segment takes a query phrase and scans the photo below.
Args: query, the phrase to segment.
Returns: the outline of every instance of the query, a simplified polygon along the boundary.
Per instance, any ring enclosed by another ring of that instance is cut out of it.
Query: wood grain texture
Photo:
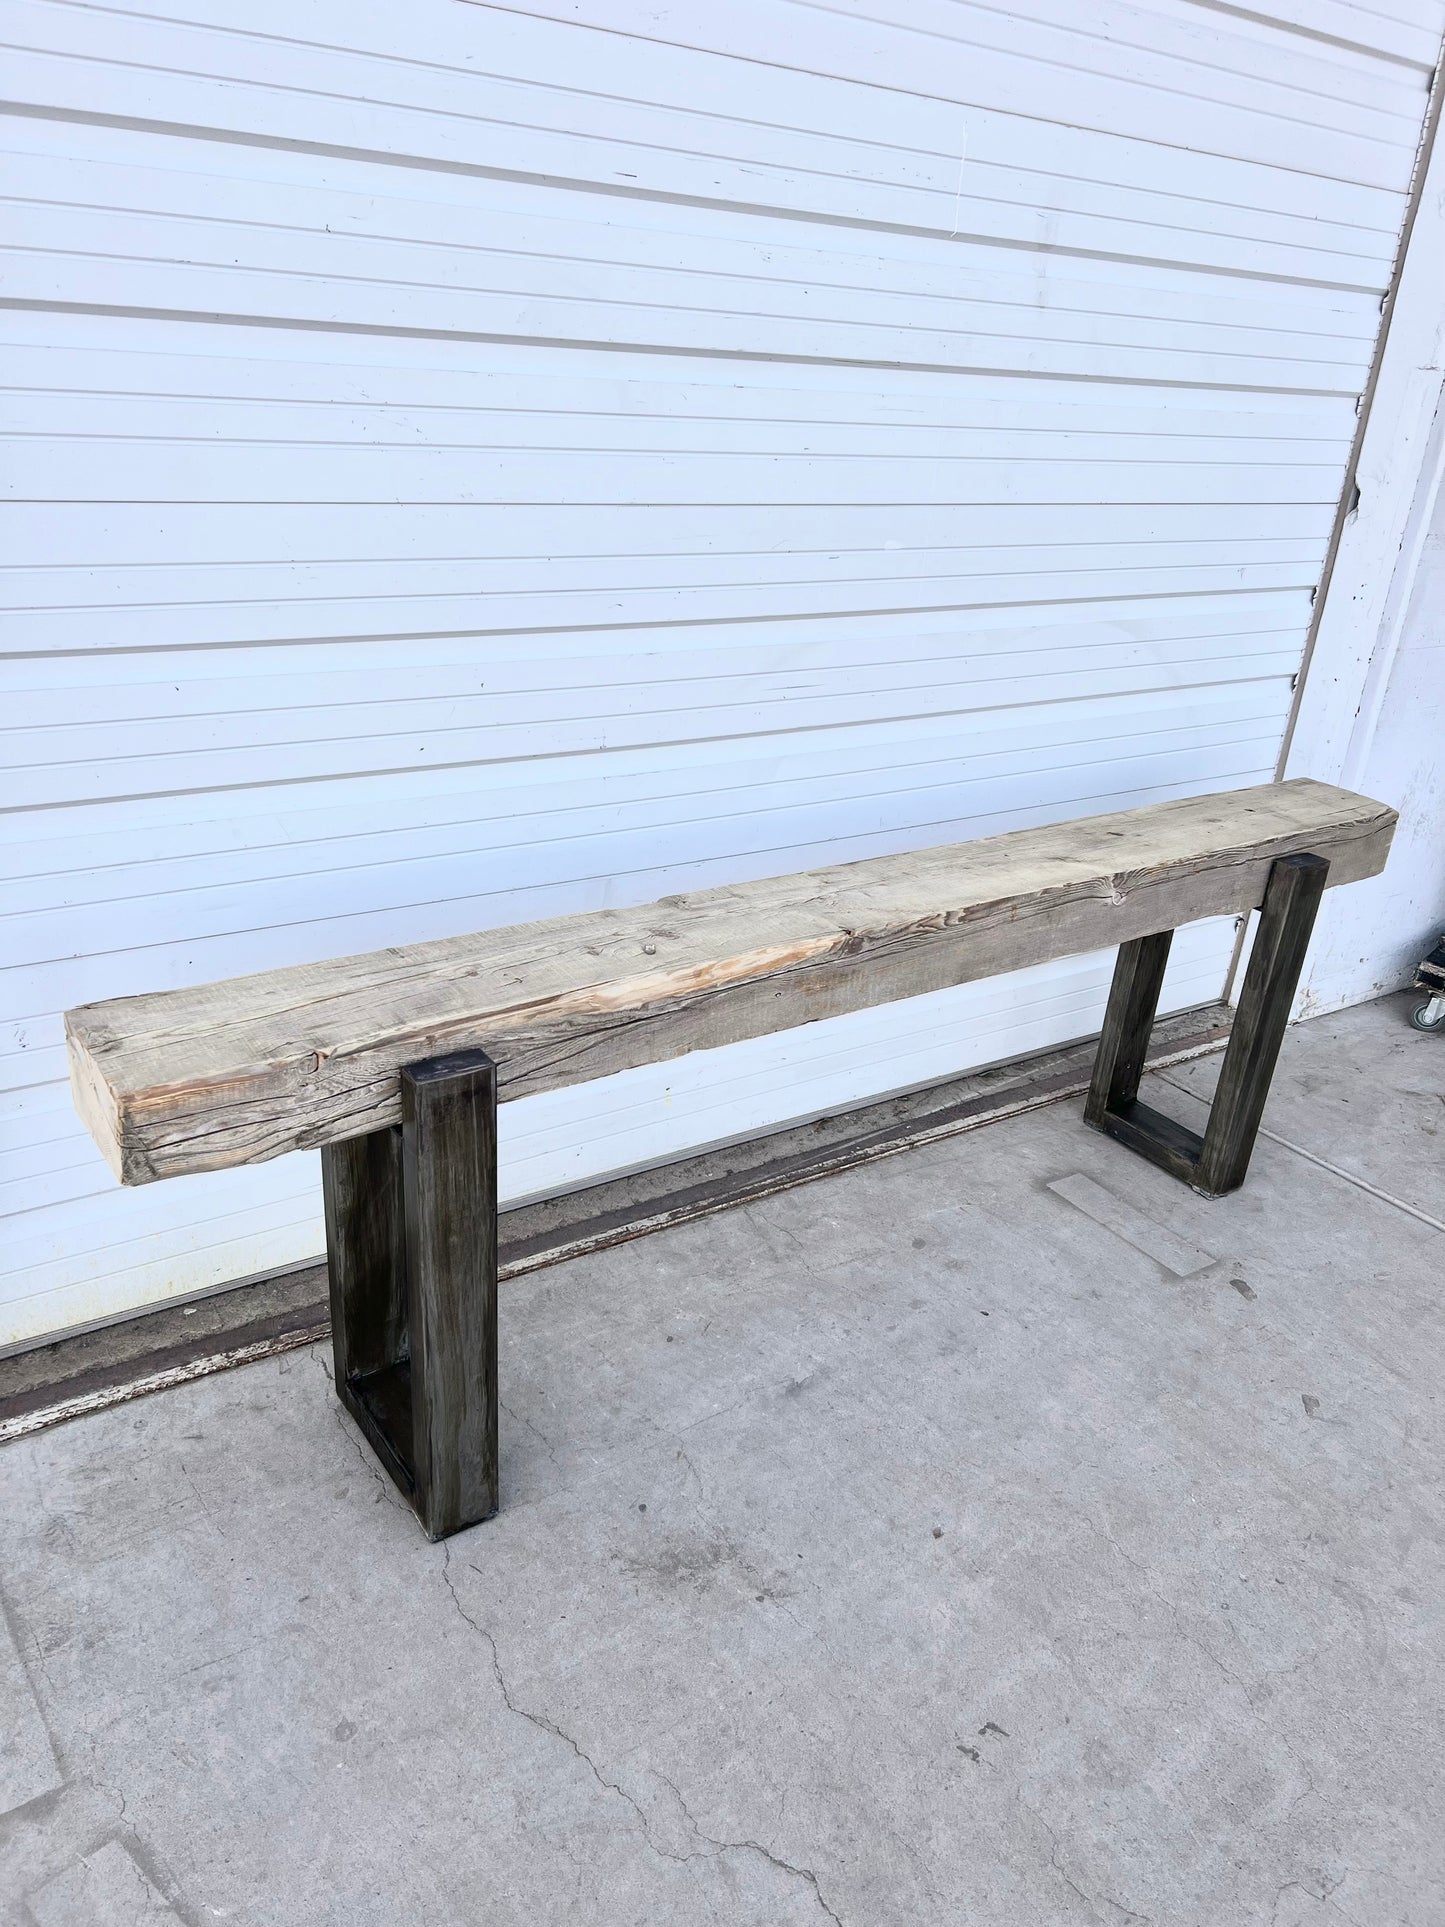
[[[1307,850],[1328,858],[1332,885],[1378,874],[1387,856],[1397,814],[1386,805],[1309,780],[1261,786],[680,896],[637,908],[595,912],[81,1007],[66,1018],[75,1105],[122,1182],[135,1183],[251,1162],[356,1136],[400,1121],[400,1067],[447,1052],[484,1047],[497,1065],[504,1100],[1124,941],[1206,917],[1258,908],[1275,858]]]

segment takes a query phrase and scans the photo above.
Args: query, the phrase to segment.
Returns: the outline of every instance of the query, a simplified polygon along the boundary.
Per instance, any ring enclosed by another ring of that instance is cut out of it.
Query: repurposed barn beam
[[[66,1016],[75,1105],[116,1173],[127,1185],[236,1165],[368,1135],[401,1121],[403,1066],[481,1048],[495,1064],[500,1099],[515,1098],[1099,947],[1130,943],[1202,918],[1259,908],[1277,859],[1306,852],[1326,861],[1331,886],[1378,874],[1387,855],[1397,813],[1383,804],[1308,779],[1211,795],[663,899],[638,908],[597,911],[82,1007]]]

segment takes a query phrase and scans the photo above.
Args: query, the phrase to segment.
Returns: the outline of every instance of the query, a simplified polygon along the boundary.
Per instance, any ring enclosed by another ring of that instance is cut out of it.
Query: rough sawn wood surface
[[[1379,802],[1308,780],[1266,785],[672,897],[637,908],[592,912],[85,1006],[66,1016],[75,1105],[121,1180],[129,1184],[241,1164],[355,1136],[400,1120],[399,1067],[446,1052],[482,1047],[497,1062],[503,1099],[554,1089],[621,1070],[1258,906],[1274,858],[1306,849],[1329,859],[1331,886],[1379,873],[1387,855],[1397,813]]]

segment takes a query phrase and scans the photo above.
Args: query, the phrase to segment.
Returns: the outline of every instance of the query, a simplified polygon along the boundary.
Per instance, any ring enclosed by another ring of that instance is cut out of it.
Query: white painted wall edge
[[[1374,648],[1366,664],[1361,698],[1344,755],[1340,782],[1353,789],[1363,781],[1379,726],[1382,708],[1411,607],[1425,545],[1433,525],[1445,467],[1445,381],[1437,369],[1434,405],[1413,502],[1408,512]],[[1442,263],[1438,298],[1445,309],[1445,267]]]
[[[1281,753],[1279,775],[1346,784],[1346,765],[1359,766],[1369,748],[1356,734],[1373,690],[1375,713],[1389,673],[1372,674],[1377,652],[1397,642],[1429,520],[1429,503],[1421,514],[1422,479],[1433,456],[1433,426],[1440,394],[1445,341],[1445,143],[1437,137],[1443,80],[1438,73],[1421,156],[1421,173],[1370,389],[1353,470],[1354,499],[1337,533],[1301,675],[1301,687]]]
[[[1445,405],[1442,401],[1442,370],[1445,366],[1445,142],[1439,138],[1445,69],[1437,71],[1421,146],[1416,186],[1370,385],[1361,403],[1362,421],[1300,675],[1298,692],[1282,745],[1277,777],[1310,776],[1347,787],[1361,779],[1371,748],[1445,467]],[[1359,1000],[1353,988],[1333,981],[1328,944],[1315,943],[1305,967],[1294,1008],[1294,1021]],[[1258,919],[1252,916],[1240,936],[1223,996],[1237,1003]]]

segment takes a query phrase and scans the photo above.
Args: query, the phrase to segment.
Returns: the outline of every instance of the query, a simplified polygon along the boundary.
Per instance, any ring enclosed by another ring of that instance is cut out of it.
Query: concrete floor
[[[503,1293],[504,1514],[443,1546],[429,1546],[338,1410],[320,1352],[258,1363],[6,1447],[0,1565],[11,1644],[0,1639],[0,1916],[9,1926],[510,1927],[512,1923],[1020,1923],[1422,1927],[1445,1921],[1442,1430],[1445,1040],[1414,1035],[1396,998],[1294,1031],[1247,1189],[1210,1204],[1080,1126],[1077,1103],[1053,1107],[513,1283]],[[1213,1061],[1155,1078],[1154,1100],[1197,1116]]]

